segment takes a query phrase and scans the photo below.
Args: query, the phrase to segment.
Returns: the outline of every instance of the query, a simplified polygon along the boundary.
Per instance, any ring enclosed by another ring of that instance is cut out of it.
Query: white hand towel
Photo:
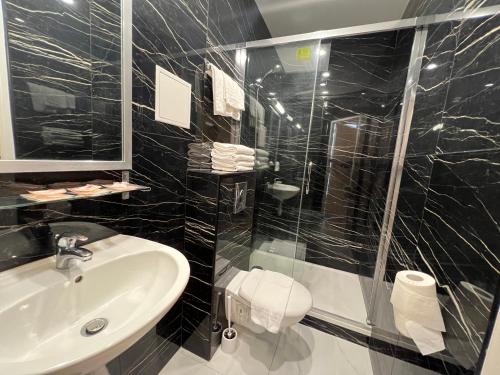
[[[249,105],[250,115],[258,120],[259,123],[263,123],[264,121],[265,114],[265,110],[263,106],[260,102],[258,102],[254,96],[249,96]]]
[[[216,151],[220,152],[231,153],[235,153],[245,155],[254,155],[255,153],[254,149],[242,145],[225,143],[214,142],[213,146]]]
[[[229,116],[233,114],[228,112],[226,109],[225,93],[225,89],[224,72],[217,68],[214,64],[210,64],[210,74],[212,78],[212,82],[213,102],[214,107],[213,109],[214,115]]]
[[[253,281],[255,285],[255,291],[251,300],[251,319],[254,323],[263,327],[270,332],[274,333],[278,333],[282,321],[285,314],[293,284],[293,279],[283,274],[277,272],[257,270],[253,269],[247,277],[256,277]]]
[[[209,74],[212,78],[212,86],[213,102],[214,106],[213,110],[215,115],[230,117],[236,120],[241,120],[241,110],[245,110],[244,99],[244,92],[233,79],[221,70],[217,68],[214,64],[210,64],[209,69]]]
[[[241,110],[244,110],[244,92],[234,80],[230,76],[223,72],[224,90],[224,99],[226,115],[238,121],[241,119]]]
[[[211,156],[216,159],[218,159],[222,161],[235,162],[254,162],[256,158],[252,155],[239,154],[229,153],[222,152],[217,150],[214,150],[211,152]]]
[[[225,84],[226,94],[225,96],[226,100],[226,104],[228,105],[237,111],[241,111],[245,110],[245,100],[244,91],[234,79],[229,76],[230,75],[225,74]]]
[[[257,129],[258,129],[258,132],[257,143],[259,147],[265,147],[266,143],[267,128],[265,126],[261,125],[259,125]]]

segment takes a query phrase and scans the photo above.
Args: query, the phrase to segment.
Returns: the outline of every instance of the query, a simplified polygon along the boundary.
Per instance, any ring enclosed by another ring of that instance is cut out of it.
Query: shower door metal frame
[[[388,190],[379,244],[377,254],[376,265],[373,277],[373,281],[369,304],[367,311],[367,324],[373,326],[376,316],[376,308],[377,294],[383,283],[386,267],[387,258],[389,252],[393,226],[397,208],[401,180],[402,176],[410,130],[413,116],[414,107],[427,36],[428,26],[416,27],[410,58],[404,92],[402,109],[399,124]]]
[[[393,31],[401,29],[416,29],[434,24],[452,21],[461,21],[467,19],[490,16],[500,13],[500,5],[493,5],[491,6],[469,9],[431,15],[380,22],[339,28],[284,36],[230,44],[205,48],[174,54],[172,58],[197,55],[201,55],[212,52],[232,51],[241,49],[269,47],[300,42],[330,39],[339,37],[360,35],[388,31]]]

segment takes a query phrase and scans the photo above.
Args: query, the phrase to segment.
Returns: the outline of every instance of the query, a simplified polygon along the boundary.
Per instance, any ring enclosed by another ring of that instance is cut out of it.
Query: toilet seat
[[[282,326],[287,326],[295,323],[301,320],[312,307],[312,303],[313,303],[311,294],[308,289],[298,282],[288,276],[284,275],[279,275],[284,279],[292,279],[292,284],[289,297],[284,316]],[[245,272],[245,276],[242,281],[238,293],[239,296],[249,304],[250,304],[254,294],[258,280],[251,272]]]

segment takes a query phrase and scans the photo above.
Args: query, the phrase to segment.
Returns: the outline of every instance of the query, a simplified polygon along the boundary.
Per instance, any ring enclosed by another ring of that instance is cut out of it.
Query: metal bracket
[[[245,210],[246,209],[247,189],[248,189],[247,182],[238,182],[240,183],[235,183],[234,188],[234,202],[233,213],[236,214]]]

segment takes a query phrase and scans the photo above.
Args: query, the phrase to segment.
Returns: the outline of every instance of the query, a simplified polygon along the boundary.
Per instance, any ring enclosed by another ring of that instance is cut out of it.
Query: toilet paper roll
[[[396,278],[391,296],[391,302],[393,306],[396,327],[402,335],[412,338],[422,354],[426,355],[445,349],[443,338],[441,332],[446,331],[437,295],[435,279],[431,276],[421,272],[415,271],[402,271],[397,273]]]
[[[420,324],[425,327],[440,331],[445,331],[445,328],[436,291],[435,281],[431,276],[421,272],[415,271],[402,271],[397,273],[395,282],[391,296],[391,302],[394,308],[395,318],[404,316],[407,320],[411,320]],[[408,335],[402,330],[404,335]]]
[[[436,288],[436,284],[435,280],[432,276],[422,272],[417,271],[405,270],[406,271],[401,271],[396,274],[396,284],[404,285],[410,290],[414,291],[424,296],[433,298],[437,297]]]

